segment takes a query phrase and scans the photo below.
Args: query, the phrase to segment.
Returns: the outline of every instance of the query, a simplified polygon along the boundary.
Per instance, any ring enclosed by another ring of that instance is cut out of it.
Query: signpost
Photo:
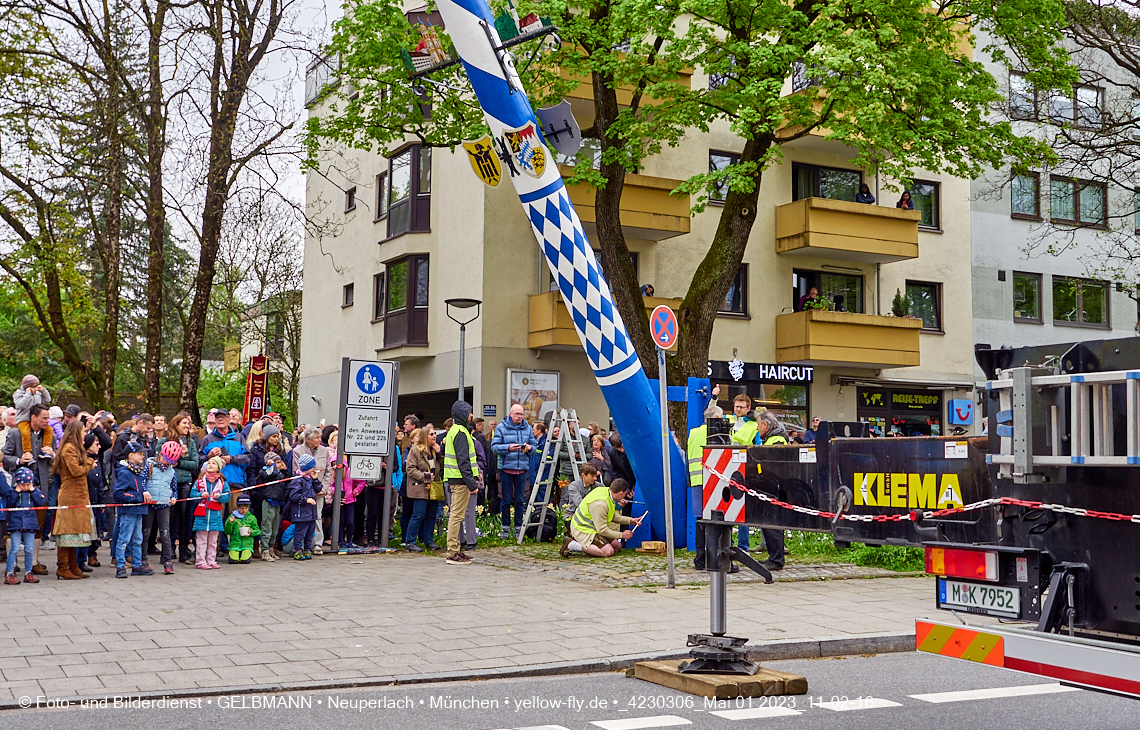
[[[394,468],[395,426],[395,409],[399,378],[399,362],[358,360],[343,357],[339,417],[341,427],[339,455],[349,456],[355,479],[379,479],[382,462],[386,460],[389,466]],[[334,549],[339,547],[341,497],[343,490],[344,469],[336,469],[334,473],[333,511],[331,528]],[[392,469],[387,468],[384,475],[385,487],[382,516],[381,551],[387,552],[391,503]]]
[[[649,317],[653,339],[658,349],[658,354],[662,452],[664,488],[666,546],[668,573],[668,588],[675,588],[674,542],[673,528],[670,434],[668,422],[668,388],[666,374],[666,351],[675,345],[679,334],[678,323],[674,312],[667,305],[658,305],[651,313]]]

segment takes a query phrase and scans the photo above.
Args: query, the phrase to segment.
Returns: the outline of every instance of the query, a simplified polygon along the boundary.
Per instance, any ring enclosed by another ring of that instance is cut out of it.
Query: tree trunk
[[[163,183],[163,163],[166,123],[163,100],[163,83],[161,75],[161,43],[168,3],[164,0],[159,1],[149,29],[148,69],[149,77],[148,98],[142,116],[146,131],[146,164],[148,176],[148,197],[146,204],[149,250],[147,273],[147,294],[146,341],[144,364],[144,382],[145,404],[148,411],[156,414],[160,409],[160,387],[165,258],[164,246],[166,229]]]
[[[100,347],[100,370],[98,379],[103,401],[109,406],[115,400],[115,377],[119,344],[121,255],[121,223],[125,157],[120,125],[121,119],[121,108],[115,74],[109,74],[110,90],[108,108],[107,198],[102,215],[104,223],[102,260],[104,271],[104,317]]]

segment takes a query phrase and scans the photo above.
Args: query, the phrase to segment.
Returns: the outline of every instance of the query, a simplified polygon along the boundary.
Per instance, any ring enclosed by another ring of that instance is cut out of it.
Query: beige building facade
[[[713,332],[709,372],[727,409],[734,394],[744,392],[794,426],[809,423],[813,414],[832,421],[866,421],[879,432],[947,434],[949,400],[973,398],[970,181],[916,172],[912,188],[919,210],[897,210],[898,191],[851,164],[852,149],[815,135],[785,145],[782,162],[764,173],[757,216],[748,250]],[[540,384],[546,409],[555,372],[557,404],[576,408],[583,420],[606,424],[610,415],[512,186],[487,187],[475,177],[465,152],[407,146],[381,154],[328,149],[322,171],[308,175],[307,207],[314,224],[306,242],[300,390],[300,422],[336,421],[341,357],[391,359],[401,361],[400,414],[415,413],[441,424],[457,394],[459,328],[447,315],[447,298],[481,299],[479,318],[467,326],[465,387],[477,414],[500,420],[514,398],[531,403],[530,380]],[[698,134],[646,162],[640,174],[627,176],[621,218],[641,283],[655,288],[646,308],[683,296],[717,226],[720,209],[714,204],[690,217],[688,198],[668,195],[682,180],[728,163],[744,144],[725,127]],[[589,234],[593,235],[593,191],[572,185],[570,193]],[[589,126],[590,89],[584,86],[570,98],[581,126]],[[801,301],[814,285],[828,306],[803,312]],[[896,291],[908,300],[907,317],[890,316]],[[852,202],[861,182],[866,183],[877,204]],[[687,83],[708,84],[708,78],[697,71]],[[318,98],[309,113],[323,113]]]

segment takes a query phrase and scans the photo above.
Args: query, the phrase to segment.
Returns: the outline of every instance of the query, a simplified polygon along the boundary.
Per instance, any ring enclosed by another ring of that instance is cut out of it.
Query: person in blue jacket
[[[42,507],[46,504],[46,499],[41,490],[34,485],[34,475],[31,469],[23,466],[15,470],[15,488],[9,486],[5,473],[0,470],[0,504],[9,509],[18,508],[23,511],[10,512],[6,513],[11,544],[7,555],[5,584],[18,585],[15,570],[18,554],[22,548],[24,555],[24,583],[38,583],[39,580],[33,572],[36,535],[40,528],[35,512],[27,508]]]
[[[526,420],[523,405],[515,403],[511,406],[508,416],[496,427],[491,443],[491,450],[497,460],[501,493],[501,509],[502,540],[512,537],[511,523],[511,509],[514,508],[514,526],[516,530],[520,528],[524,515],[527,488],[532,456],[540,453],[532,427]]]
[[[316,461],[310,454],[300,454],[296,459],[296,468],[299,474],[289,483],[289,502],[287,519],[291,521],[294,527],[293,546],[293,556],[295,560],[311,560],[315,522],[319,517],[321,508],[318,504],[318,498],[323,496],[323,488],[317,477]]]
[[[117,508],[117,534],[115,545],[116,578],[128,578],[125,561],[126,551],[130,550],[132,568],[131,575],[153,575],[153,571],[143,564],[142,545],[143,521],[148,509],[146,503],[151,501],[151,496],[146,489],[147,477],[146,460],[148,447],[141,442],[136,441],[128,444],[126,458],[117,465],[113,497],[115,504],[124,505]]]

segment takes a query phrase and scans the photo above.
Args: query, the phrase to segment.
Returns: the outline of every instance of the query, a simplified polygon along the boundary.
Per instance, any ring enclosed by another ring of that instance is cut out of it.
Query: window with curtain
[[[862,172],[858,170],[841,169],[793,163],[793,201],[809,197],[817,197],[854,202],[859,186],[862,182]]]
[[[1050,182],[1050,213],[1052,220],[1059,222],[1085,225],[1102,226],[1106,224],[1106,184],[1091,182],[1062,177],[1051,177]]]
[[[1030,173],[1026,175],[1017,175],[1012,178],[1011,187],[1012,206],[1011,217],[1040,220],[1039,174],[1035,173]]]
[[[725,297],[722,307],[718,310],[719,314],[747,316],[748,312],[747,289],[747,264],[741,264]]]
[[[1015,118],[1030,119],[1036,115],[1036,93],[1034,88],[1023,73],[1011,72],[1009,77],[1010,95],[1009,100],[1011,116]]]

